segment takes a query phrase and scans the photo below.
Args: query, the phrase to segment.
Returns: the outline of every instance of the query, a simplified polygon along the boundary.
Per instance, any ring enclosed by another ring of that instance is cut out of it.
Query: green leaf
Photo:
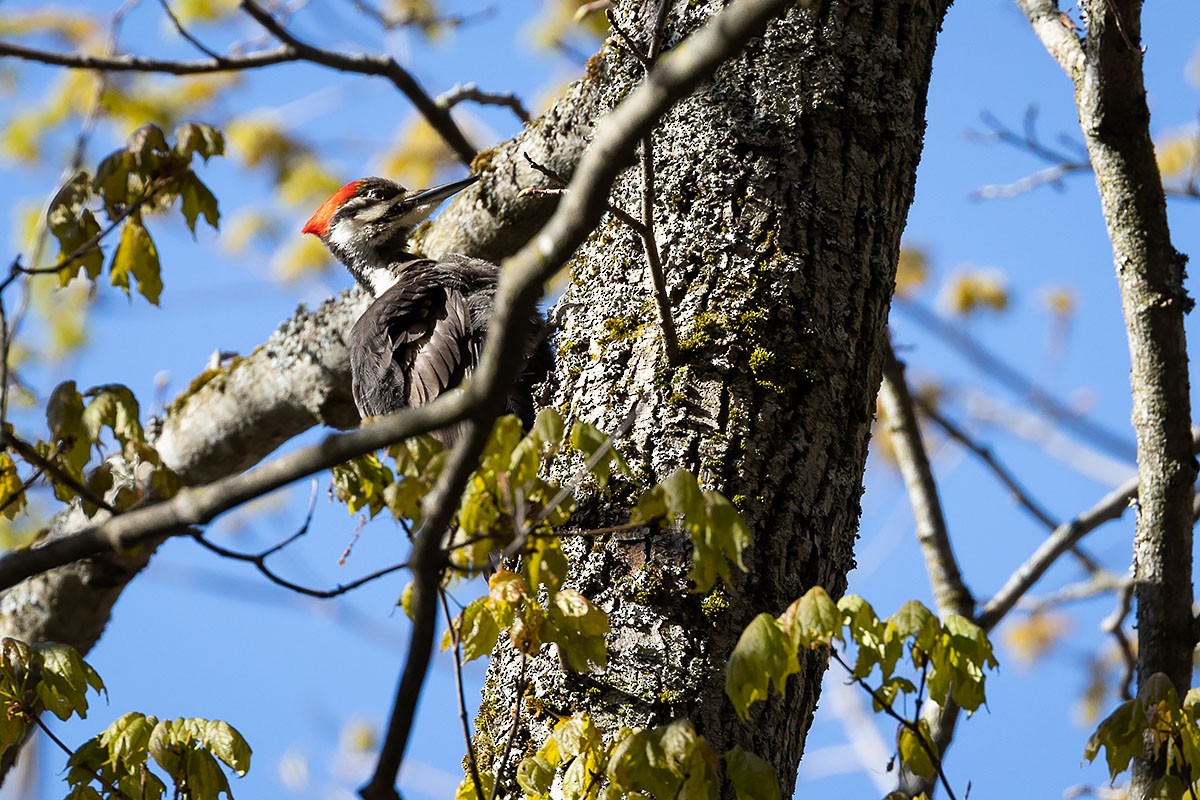
[[[524,436],[522,424],[515,415],[507,415],[498,418],[491,432],[480,461],[480,472],[488,479],[494,480],[494,476],[499,473],[507,472],[512,453]]]
[[[518,783],[526,793],[526,795],[538,797],[548,795],[555,776],[556,768],[545,759],[538,755],[533,755],[522,760],[518,767],[516,776]],[[466,779],[470,782],[470,776]]]
[[[27,504],[24,486],[15,463],[7,452],[0,452],[0,505],[2,505],[2,513],[7,519],[12,520],[26,508]]]
[[[459,637],[463,652],[463,659],[468,662],[491,653],[499,636],[501,629],[488,603],[489,597],[483,597],[471,602],[460,614]]]
[[[67,720],[73,713],[85,719],[88,708],[87,689],[100,679],[90,667],[84,663],[77,650],[69,646],[53,642],[32,644],[31,650],[41,669],[41,679],[37,685],[37,696],[46,708],[62,720]]]
[[[937,619],[924,605],[915,600],[910,600],[903,605],[888,620],[896,629],[899,636],[903,638],[913,638],[917,644],[927,650],[932,647],[934,638],[937,634],[939,626]]]
[[[181,211],[194,238],[197,218],[202,214],[209,226],[215,230],[219,228],[220,213],[217,199],[203,182],[193,174],[189,174],[181,180],[179,192],[181,199]]]
[[[134,199],[134,192],[130,187],[130,177],[135,168],[134,157],[128,150],[122,149],[114,152],[101,161],[92,180],[92,188],[102,196],[106,212],[111,220],[115,220]]]
[[[831,646],[834,638],[844,642],[842,630],[842,614],[822,586],[813,586],[802,597],[792,603],[780,618],[781,624],[797,647],[810,648],[820,646]]]
[[[660,484],[653,487],[642,494],[630,515],[630,523],[635,524],[646,523],[664,518],[668,512],[666,492],[663,486]]]
[[[703,511],[692,511],[693,516],[698,513],[702,521],[700,525],[687,524],[692,536],[693,550],[693,568],[690,576],[695,584],[694,591],[705,594],[714,586],[718,577],[725,581],[728,586],[733,584],[727,563],[732,562],[745,572],[743,553],[752,540],[749,530],[734,507],[718,492],[703,492]],[[689,485],[685,489],[686,502],[693,502]]]
[[[51,437],[51,444],[39,446],[40,453],[48,458],[57,451],[57,463],[76,480],[83,480],[83,471],[90,458],[92,444],[82,418],[84,409],[82,396],[78,392],[74,381],[65,381],[57,386],[52,392],[46,406],[46,418]],[[55,496],[62,501],[71,500],[77,494],[73,489],[57,481],[53,481]]]
[[[492,797],[495,780],[494,773],[482,769],[479,774],[480,790],[483,796],[481,799],[478,795],[472,775],[467,774],[460,783],[456,792],[454,800],[487,800]],[[518,781],[521,778],[518,773]]]
[[[915,774],[926,779],[932,779],[936,773],[934,762],[930,757],[930,753],[936,753],[937,749],[931,738],[927,723],[922,719],[918,724],[921,734],[920,738],[908,727],[901,727],[898,737],[898,753],[902,763]]]
[[[206,720],[200,741],[206,749],[232,769],[240,776],[244,776],[249,770],[252,751],[245,739],[234,727],[221,720]]]
[[[91,210],[84,207],[91,198],[91,184],[86,172],[79,171],[59,191],[51,202],[47,214],[47,225],[59,244],[59,261],[66,261],[58,274],[59,286],[64,286],[83,269],[91,279],[99,275],[103,265],[103,254],[97,241],[85,248],[102,230]]]
[[[607,614],[574,589],[563,589],[555,594],[547,613],[542,635],[543,640],[557,643],[571,668],[577,672],[586,672],[592,664],[599,668],[604,668],[607,658],[605,637],[610,630]]]
[[[781,694],[785,691],[787,677],[799,670],[796,647],[770,613],[761,613],[751,622],[742,633],[727,664],[725,692],[742,720],[748,719],[750,706],[756,701],[766,699],[772,682]]]
[[[116,439],[122,445],[124,458],[132,460],[137,456],[143,457],[154,452],[146,443],[144,432],[139,420],[140,408],[136,398],[131,390],[121,384],[109,384],[88,389],[84,396],[91,398],[81,418],[90,441],[96,442],[100,440],[101,429],[106,426],[111,429]]]
[[[781,794],[777,775],[773,765],[754,754],[743,750],[739,745],[724,755],[726,774],[733,786],[737,800],[780,800]]]
[[[175,132],[176,144],[173,151],[186,161],[190,161],[192,154],[198,154],[207,162],[209,158],[215,155],[225,155],[225,144],[223,134],[216,127],[201,123],[188,123],[178,127]]]
[[[610,444],[610,437],[590,424],[577,421],[572,427],[570,437],[570,446],[579,451],[589,460],[600,449]],[[591,469],[591,473],[602,489],[606,485],[614,468],[622,474],[630,474],[629,467],[615,447],[610,447]]]
[[[101,738],[104,742],[110,755],[111,760],[122,763],[131,769],[145,764],[149,756],[150,738],[158,722],[155,717],[149,717],[137,712],[130,712],[123,715],[111,724],[104,732]]]
[[[164,132],[157,125],[147,124],[135,130],[128,138],[126,144],[127,150],[133,154],[136,166],[142,167],[143,172],[149,172],[157,167],[160,155],[170,151]]]
[[[380,462],[374,454],[367,454],[335,466],[332,470],[334,491],[337,498],[346,504],[350,514],[355,514],[361,509],[367,509],[372,518],[385,507],[388,498],[386,492],[394,480],[392,471]]]
[[[157,306],[162,289],[161,268],[157,251],[150,234],[138,218],[130,217],[123,228],[121,238],[110,266],[110,278],[112,285],[122,289],[129,295],[131,275],[137,282],[139,292],[151,303]]]
[[[538,537],[524,559],[524,563],[530,586],[535,587],[544,586],[552,594],[558,592],[566,578],[569,565],[561,546],[561,540],[550,537]]]
[[[626,791],[642,791],[655,798],[674,798],[681,781],[669,768],[659,737],[649,730],[641,730],[635,732],[614,746],[606,771],[611,781]]]
[[[561,415],[553,409],[548,407],[540,410],[536,417],[530,434],[542,442],[550,444],[557,444],[562,440],[564,433],[564,422]]]

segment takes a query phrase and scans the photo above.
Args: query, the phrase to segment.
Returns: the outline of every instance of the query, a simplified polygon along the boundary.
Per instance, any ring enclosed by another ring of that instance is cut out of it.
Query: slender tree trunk
[[[570,416],[614,431],[636,401],[636,422],[619,445],[637,475],[628,484],[583,501],[576,523],[585,529],[620,522],[639,491],[682,466],[731,498],[755,532],[755,544],[734,590],[699,596],[688,593],[689,547],[673,534],[616,538],[598,545],[575,539],[574,583],[610,613],[609,666],[597,675],[568,674],[548,649],[525,667],[531,697],[514,730],[512,708],[521,663],[511,652],[498,651],[490,669],[476,737],[477,757],[511,787],[514,757],[499,765],[512,729],[518,754],[542,742],[559,713],[585,708],[602,727],[653,725],[688,716],[719,750],[739,744],[773,762],[789,795],[818,692],[825,661],[807,657],[787,696],[757,707],[752,724],[742,725],[724,698],[722,666],[745,624],[760,611],[776,613],[814,584],[841,595],[853,557],[866,448],[880,373],[895,266],[921,145],[931,59],[944,4],[907,0],[827,2],[789,13],[693,97],[677,106],[655,134],[656,225],[681,344],[682,365],[669,367],[643,254],[635,231],[609,218],[573,261],[570,286],[556,308],[558,367],[551,402]],[[641,77],[641,67],[624,49],[610,46],[600,56],[610,73],[606,99],[611,107]],[[667,49],[708,18],[717,2],[674,2],[664,37]],[[614,5],[620,25],[645,51],[657,1]],[[642,175],[631,169],[614,190],[613,203],[637,214]]]
[[[1191,412],[1184,316],[1194,305],[1184,286],[1186,257],[1172,247],[1165,198],[1149,130],[1149,112],[1142,68],[1141,0],[1124,0],[1115,3],[1085,2],[1089,28],[1084,43],[1085,65],[1075,83],[1077,104],[1111,242],[1130,349],[1134,428],[1137,436],[1139,488],[1137,529],[1134,541],[1134,576],[1138,641],[1138,688],[1157,672],[1167,675],[1182,698],[1191,685],[1196,629],[1193,613],[1193,488],[1197,472],[1190,434]],[[1168,769],[1166,756],[1134,760],[1130,798],[1153,797],[1155,783]]]

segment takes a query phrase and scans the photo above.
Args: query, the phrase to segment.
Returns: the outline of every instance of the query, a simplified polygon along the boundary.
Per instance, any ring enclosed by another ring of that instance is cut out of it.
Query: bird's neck
[[[342,243],[331,239],[330,246],[335,255],[351,273],[359,284],[378,297],[399,282],[408,264],[424,258],[405,250],[392,250],[385,255],[374,248],[364,247],[354,241]]]

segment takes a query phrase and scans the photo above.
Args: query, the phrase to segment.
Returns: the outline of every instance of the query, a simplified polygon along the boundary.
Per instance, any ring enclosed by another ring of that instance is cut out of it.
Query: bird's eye
[[[377,201],[386,199],[387,195],[387,191],[382,188],[373,188],[366,192],[365,196],[369,199]]]

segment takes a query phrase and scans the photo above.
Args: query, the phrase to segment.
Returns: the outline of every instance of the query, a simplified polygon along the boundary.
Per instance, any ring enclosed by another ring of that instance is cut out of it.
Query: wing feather
[[[437,269],[435,262],[424,262],[420,267],[408,270],[402,280],[379,297],[359,319],[351,333],[351,361],[355,402],[363,417],[382,415],[401,408],[422,405],[462,382],[472,354],[469,346],[470,314],[462,293],[450,275]]]

